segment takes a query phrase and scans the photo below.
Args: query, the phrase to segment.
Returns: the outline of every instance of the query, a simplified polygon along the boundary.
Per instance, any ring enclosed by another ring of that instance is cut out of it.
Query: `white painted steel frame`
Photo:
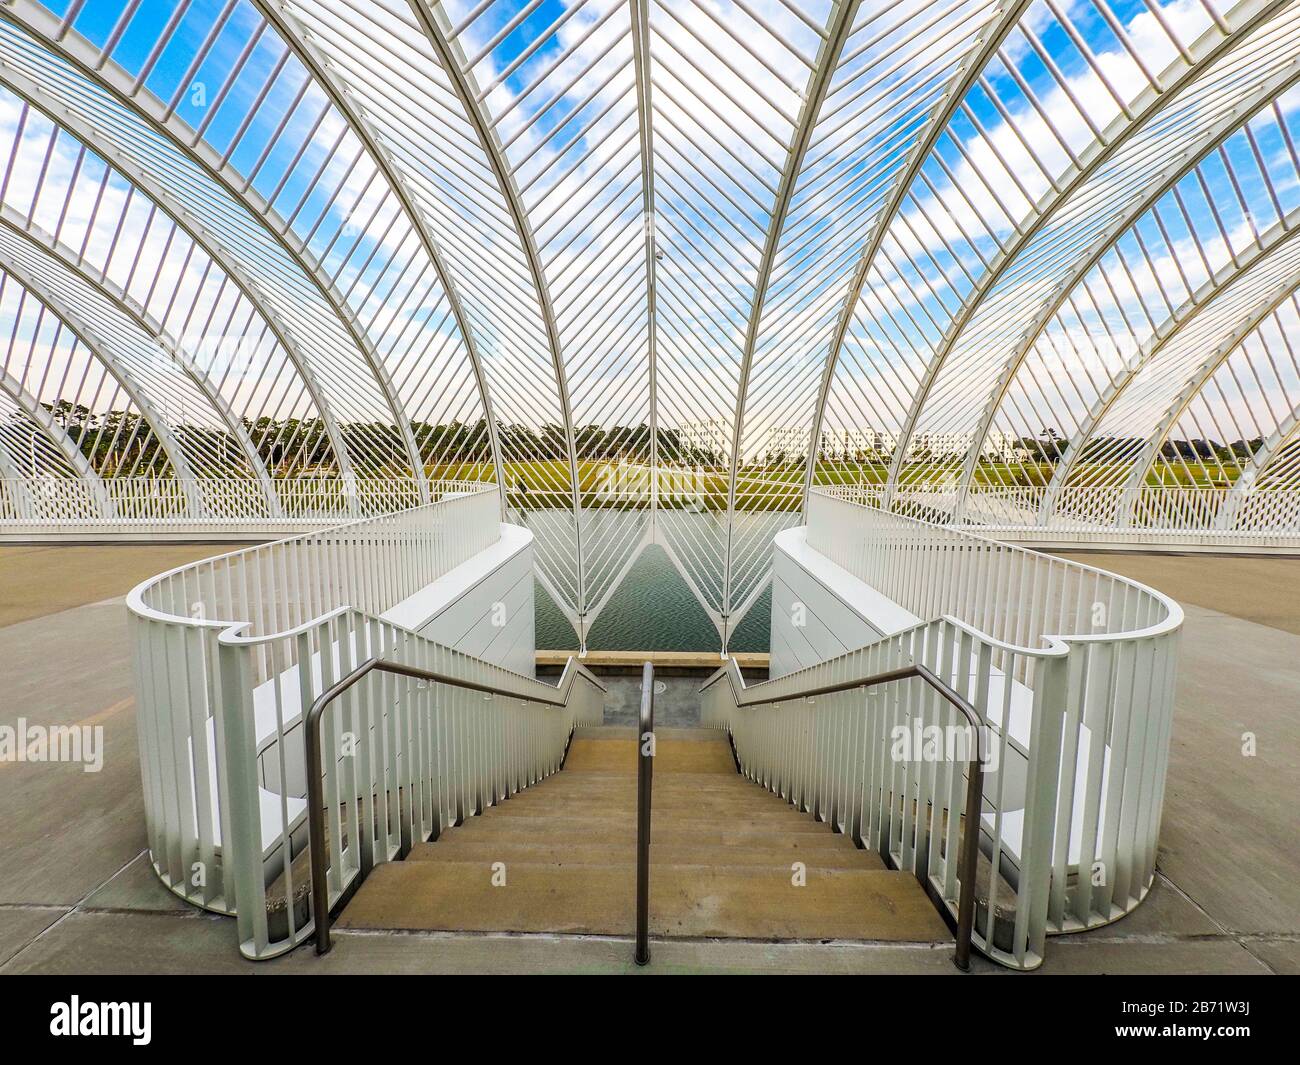
[[[174,108],[156,98],[107,55],[74,32],[58,32],[48,11],[40,4],[19,0],[0,9],[0,15],[41,38],[58,40],[57,53],[75,66],[80,73],[166,138],[180,155],[199,168],[219,187],[257,218],[267,219],[261,231],[276,241],[304,278],[315,288],[331,316],[351,342],[351,348],[361,356],[379,390],[382,403],[403,438],[408,464],[418,483],[424,481],[423,463],[392,381],[369,338],[323,271],[309,259],[305,249],[284,227],[270,220],[269,209],[248,182],[234,172],[225,158],[201,139],[201,130],[194,134],[174,113]],[[209,115],[217,113],[215,102]]]
[[[975,944],[987,956],[1011,968],[1032,969],[1043,961],[1046,936],[1104,925],[1132,911],[1145,897],[1153,881],[1173,705],[1175,663],[1182,611],[1174,601],[1136,582],[1089,567],[836,498],[817,488],[810,499],[807,545],[923,621],[856,651],[746,689],[746,700],[779,700],[769,706],[741,708],[730,685],[712,680],[704,689],[704,721],[730,731],[743,773],[931,885],[954,913],[959,892],[955,859],[964,787],[964,755],[899,757],[899,728],[918,739],[924,728],[962,725],[931,689],[909,680],[882,690],[804,697],[825,686],[921,662],[973,704],[985,722],[987,751],[981,829],[987,862],[980,875]]]
[[[137,670],[141,757],[150,852],[155,871],[170,890],[197,906],[237,917],[240,951],[251,959],[269,959],[290,950],[312,934],[305,870],[305,788],[301,716],[317,696],[370,657],[380,656],[510,691],[510,698],[380,676],[353,689],[323,719],[331,903],[376,864],[395,859],[411,847],[558,770],[573,728],[600,722],[604,688],[572,659],[557,688],[435,644],[379,615],[499,539],[500,503],[495,485],[474,492],[183,566],[142,583],[128,597]],[[340,754],[345,732],[355,738],[356,752]]]
[[[38,109],[53,123],[88,146],[148,198],[152,210],[154,206],[210,258],[249,301],[292,363],[322,421],[341,475],[346,480],[354,479],[350,454],[343,441],[337,420],[301,342],[294,339],[287,326],[271,304],[259,291],[256,284],[214,235],[181,204],[174,202],[171,194],[143,168],[132,164],[80,116],[48,99],[37,83],[21,74],[10,65],[0,64],[0,83]]]
[[[230,0],[197,19],[195,5],[178,0],[143,57],[138,53],[143,5],[122,3],[94,43],[81,32],[88,7],[5,4],[0,79],[130,182],[208,254],[258,310],[244,330],[270,328],[319,414],[345,481],[355,462],[430,489],[412,414],[445,385],[449,409],[483,417],[482,454],[454,453],[471,477],[493,467],[506,513],[535,515],[540,576],[584,642],[589,626],[647,544],[660,543],[726,639],[765,585],[770,533],[793,522],[819,480],[875,475],[841,470],[824,446],[848,418],[873,431],[901,410],[886,476],[885,504],[937,506],[958,485],[942,513],[972,523],[1035,509],[1044,528],[1080,526],[1069,470],[1105,419],[1094,413],[1054,471],[1051,490],[984,483],[983,455],[1014,426],[1033,435],[1037,345],[1096,265],[1143,234],[1141,219],[1199,161],[1246,127],[1242,114],[1284,97],[1300,72],[1295,45],[1300,4],[1270,0],[1191,4],[1175,13],[1153,0],[1121,13],[1103,0],[1078,13],[1056,2],[785,2],[769,12],[732,0],[723,12],[694,0],[583,0],[556,12],[517,0],[448,7],[437,0],[333,0],[318,4]],[[314,176],[330,203],[312,228],[255,180],[279,144],[296,151],[280,189],[309,149],[355,173],[364,190],[352,203],[323,162]],[[1138,489],[1178,423],[1245,424],[1219,401],[1218,368],[1256,356],[1248,346],[1226,354],[1193,379],[1126,474]],[[198,27],[192,63],[169,100],[150,91],[163,51]],[[1255,419],[1264,450],[1243,460],[1253,470],[1289,445],[1288,417],[1300,398]],[[207,389],[273,507],[279,487],[218,390]],[[678,480],[702,464],[685,430],[712,443],[701,477],[724,485],[694,492],[699,520],[675,513]],[[959,430],[971,437],[960,460],[908,465],[916,438]],[[393,348],[405,330],[407,356],[420,345],[441,365],[436,383],[399,376]],[[408,285],[427,285],[438,310],[417,325],[405,294],[385,313],[360,308]],[[188,122],[181,95],[206,62],[218,71],[211,108]],[[312,242],[329,211],[363,210],[357,241]],[[964,364],[987,396],[969,423],[951,404]],[[47,241],[62,261],[157,337],[106,280]],[[264,104],[279,121],[253,163],[237,154]],[[802,485],[760,455],[782,431],[791,439]],[[856,359],[870,327],[888,332],[880,377]],[[1186,533],[1205,511],[1181,495],[1156,509]],[[552,463],[518,430],[555,425],[559,447]],[[246,109],[220,141],[216,113],[239,97]],[[1231,207],[1230,180],[1206,185],[1211,210]],[[1208,533],[1251,535],[1216,508]],[[583,440],[589,422],[625,437],[597,446]],[[443,345],[421,332],[439,314],[454,338]],[[1233,513],[1260,514],[1274,533],[1281,510],[1250,505]],[[1098,491],[1093,533],[1115,518]],[[1129,198],[1104,193],[1117,175],[1138,188]],[[417,247],[384,248],[388,235],[406,229]],[[1004,328],[1031,323],[1006,353]],[[1233,492],[1255,495],[1253,472]],[[1137,272],[1156,270],[1145,246]],[[910,285],[911,303],[886,290]],[[1175,345],[1182,317],[1161,342]],[[401,439],[389,453],[385,426]],[[570,510],[571,526],[547,518]]]

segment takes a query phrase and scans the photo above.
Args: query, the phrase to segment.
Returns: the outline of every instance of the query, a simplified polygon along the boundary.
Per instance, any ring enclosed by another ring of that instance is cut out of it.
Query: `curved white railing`
[[[1211,547],[1294,547],[1300,544],[1300,490],[1234,486],[1145,486],[1138,488],[1081,485],[1068,487],[975,485],[962,490],[954,484],[915,484],[896,488],[890,505],[894,511],[936,523],[981,527],[1019,539],[1081,543],[1187,544]],[[881,484],[860,483],[818,486],[827,495],[872,506],[882,506],[886,488]]]
[[[0,532],[30,532],[34,534],[69,528],[93,535],[127,534],[158,529],[169,532],[256,529],[292,529],[311,524],[331,524],[355,518],[388,514],[420,505],[422,485],[409,478],[382,478],[343,480],[335,476],[260,481],[252,478],[194,479],[152,477],[108,477],[96,482],[67,477],[0,478]],[[427,483],[429,500],[480,489],[480,482],[460,480],[432,480]]]
[[[508,692],[513,697],[491,699],[444,684],[426,685],[378,674],[355,686],[323,718],[331,904],[374,865],[557,769],[574,725],[600,722],[600,684],[573,661],[560,680],[563,707],[554,707],[557,688],[439,645],[383,615],[500,538],[499,498],[491,486],[395,514],[372,518],[179,567],[143,583],[128,595],[137,671],[139,737],[150,850],[156,872],[171,890],[199,907],[237,916],[241,951],[250,958],[275,957],[313,933],[309,900],[303,714],[318,695],[369,658],[380,656]]]
[[[787,699],[770,709],[740,710],[728,685],[712,683],[705,691],[705,721],[730,730],[744,772],[920,876],[955,913],[958,890],[955,850],[964,773],[961,752],[972,749],[948,706],[915,681],[898,682],[884,692],[842,694],[807,703],[801,693],[919,662],[977,707],[987,730],[981,829],[984,839],[974,942],[982,952],[1011,967],[1032,968],[1041,962],[1046,934],[1093,928],[1127,914],[1144,898],[1153,880],[1172,713],[1176,646],[1183,611],[1169,598],[1133,581],[1089,567],[846,501],[819,490],[809,500],[807,544],[917,618],[917,624],[853,652],[753,687],[752,699]]]

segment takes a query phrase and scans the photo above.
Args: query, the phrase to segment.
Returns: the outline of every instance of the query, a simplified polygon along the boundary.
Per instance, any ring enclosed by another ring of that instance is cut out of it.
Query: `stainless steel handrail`
[[[978,857],[979,826],[983,785],[984,743],[982,718],[977,708],[924,665],[914,664],[853,679],[767,698],[746,696],[742,676],[737,689],[738,668],[732,660],[707,680],[699,690],[703,692],[724,676],[728,679],[737,707],[745,708],[818,697],[910,679],[921,679],[963,715],[973,728],[973,756],[968,761],[964,819],[965,827],[959,849],[958,874],[960,885],[954,964],[965,972],[969,970],[975,906],[975,885]]]
[[[329,894],[325,868],[325,799],[323,791],[320,722],[327,705],[375,670],[509,698],[525,699],[551,706],[567,706],[568,694],[552,696],[545,694],[530,696],[498,686],[470,681],[438,672],[378,658],[372,658],[363,663],[322,693],[312,704],[304,720],[306,751],[307,793],[313,918],[315,922],[316,953],[321,956],[330,950]],[[571,672],[574,677],[581,676],[604,692],[606,687],[571,656],[560,681]]]
[[[648,660],[643,667],[638,734],[637,864],[636,939],[634,959],[638,965],[647,965],[650,959],[648,935],[649,885],[649,860],[653,763],[655,751],[654,722],[654,666]]]

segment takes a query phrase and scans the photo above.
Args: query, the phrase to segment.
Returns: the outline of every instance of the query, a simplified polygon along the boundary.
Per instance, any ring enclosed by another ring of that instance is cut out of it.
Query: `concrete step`
[[[652,820],[675,819],[688,820],[741,818],[789,823],[793,810],[781,802],[770,804],[748,800],[743,797],[712,798],[701,801],[682,798],[673,801],[667,797],[656,796],[652,806]],[[621,800],[582,801],[576,798],[557,801],[548,796],[533,802],[512,800],[487,808],[482,816],[493,819],[552,817],[585,817],[603,821],[620,820],[635,821],[636,804]]]
[[[678,773],[710,773],[735,775],[735,763],[728,743],[723,739],[704,741],[656,739],[655,775]],[[635,775],[638,752],[636,741],[592,740],[574,738],[565,763],[565,771],[623,771]]]
[[[617,790],[593,789],[564,789],[534,786],[516,793],[496,805],[507,808],[513,805],[521,809],[553,806],[559,809],[568,806],[587,806],[595,808],[636,808],[636,791],[634,786],[626,786]],[[747,806],[752,809],[787,811],[793,808],[783,799],[755,789],[752,793],[743,788],[719,790],[685,789],[678,791],[655,787],[652,799],[652,809],[705,808]]]
[[[938,942],[950,939],[947,928],[910,873],[880,870],[809,870],[805,887],[793,885],[789,869],[652,865],[650,926],[653,936],[775,939],[830,939]],[[507,866],[505,886],[492,886],[492,870],[481,862],[410,861],[381,864],[372,872],[338,920],[338,927],[491,932],[545,931],[554,933],[627,935],[634,926],[634,868],[630,865],[611,866],[543,864]]]
[[[479,839],[504,838],[530,840],[616,842],[630,838],[635,828],[627,819],[594,817],[580,814],[525,818],[495,818],[490,815],[471,817],[455,830],[466,837]],[[679,838],[687,840],[697,837],[702,844],[716,840],[725,843],[729,836],[742,843],[751,843],[776,838],[832,836],[830,825],[803,818],[781,819],[778,823],[770,820],[732,817],[714,820],[674,820],[652,819],[652,840]]]
[[[717,783],[715,778],[689,779],[679,783],[672,777],[655,775],[652,801],[656,804],[687,798],[702,802],[712,798],[739,798],[755,804],[774,802],[783,806],[788,804],[786,799],[737,777],[730,782]],[[543,782],[544,788],[534,785],[514,793],[511,797],[538,800],[544,795],[550,797],[563,797],[574,800],[610,800],[634,801],[636,797],[636,784],[634,776],[625,776],[616,782],[594,781],[581,779],[563,780],[558,778],[568,776],[567,771]]]
[[[651,863],[651,931],[656,936],[933,941],[948,939],[947,929],[913,876],[887,870],[877,855],[857,849],[848,838],[736,773],[729,746],[720,732],[659,734],[654,770]],[[444,832],[437,843],[415,846],[406,861],[377,866],[340,917],[342,927],[474,931],[514,931],[630,935],[634,929],[637,748],[634,729],[583,729],[575,739],[564,770]],[[492,885],[500,864],[504,865],[505,885]],[[794,883],[798,862],[805,883]]]
[[[733,773],[726,775],[706,773],[661,773],[656,770],[653,780],[655,797],[679,795],[745,795],[758,799],[764,796],[779,797],[766,789],[758,786]],[[547,794],[635,796],[637,775],[633,772],[617,771],[613,772],[571,771],[567,769],[542,781]],[[515,793],[519,795],[538,794],[535,785]]]
[[[678,843],[653,843],[651,851],[652,865],[709,865],[723,860],[730,866],[768,865],[788,870],[795,860],[817,869],[885,869],[879,855],[855,848],[841,837],[812,839],[799,838],[759,845],[725,848]],[[437,844],[420,844],[412,848],[407,861],[456,861],[490,863],[500,861],[507,863],[552,864],[625,865],[635,863],[635,841],[576,844],[493,839],[489,840],[464,839],[451,829]]]

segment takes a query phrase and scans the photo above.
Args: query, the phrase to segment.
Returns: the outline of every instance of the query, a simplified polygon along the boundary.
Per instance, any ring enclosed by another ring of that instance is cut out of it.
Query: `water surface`
[[[589,650],[720,651],[720,640],[715,627],[662,548],[652,543],[644,550],[593,624],[588,641]],[[577,637],[571,625],[539,582],[536,586],[536,644],[539,649],[569,650],[577,647]],[[765,652],[769,651],[770,589],[764,591],[745,617],[731,639],[731,651]]]

